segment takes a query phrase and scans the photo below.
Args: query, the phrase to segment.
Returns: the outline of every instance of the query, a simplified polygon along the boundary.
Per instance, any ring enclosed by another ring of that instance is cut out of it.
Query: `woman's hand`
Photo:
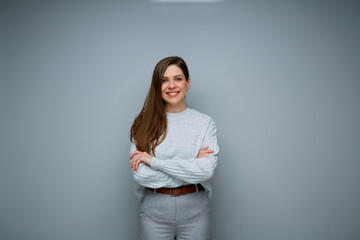
[[[139,164],[142,162],[151,167],[151,164],[152,156],[147,153],[148,152],[143,152],[136,150],[130,156],[131,161],[130,166],[134,171],[137,171],[138,169]]]
[[[200,149],[196,158],[196,159],[203,158],[207,158],[209,154],[213,153],[215,151],[207,148],[209,148],[209,146],[206,146]]]

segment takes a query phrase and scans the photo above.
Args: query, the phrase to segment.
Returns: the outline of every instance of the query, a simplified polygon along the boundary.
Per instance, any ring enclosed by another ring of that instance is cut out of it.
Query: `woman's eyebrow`
[[[176,75],[172,77],[180,77],[178,76],[183,77],[185,76],[178,74],[180,75]],[[166,76],[162,77],[165,79],[166,78],[170,78]]]

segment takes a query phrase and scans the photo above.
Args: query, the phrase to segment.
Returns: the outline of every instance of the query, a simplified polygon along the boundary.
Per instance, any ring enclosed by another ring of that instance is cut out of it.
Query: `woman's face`
[[[175,65],[171,65],[167,67],[164,73],[162,85],[161,87],[162,97],[166,103],[165,107],[166,111],[171,112],[177,112],[182,111],[186,109],[185,100],[185,96],[190,86],[190,77],[187,82],[181,69]]]

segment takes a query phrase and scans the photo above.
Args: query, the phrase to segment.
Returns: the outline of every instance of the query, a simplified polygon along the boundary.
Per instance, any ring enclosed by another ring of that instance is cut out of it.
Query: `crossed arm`
[[[131,153],[130,158],[131,159],[130,166],[134,171],[137,171],[139,168],[139,164],[143,162],[144,163],[150,167],[151,167],[151,162],[153,157],[146,152],[143,152],[136,150],[135,151]],[[197,157],[195,159],[203,158],[207,158],[209,154],[213,153],[215,151],[211,149],[209,149],[209,146],[205,146],[199,150]]]
[[[135,145],[133,143],[130,158],[131,159],[130,166],[133,170],[134,179],[141,185],[155,188],[164,186],[168,183],[172,183],[176,182],[183,183],[197,183],[208,180],[212,177],[215,168],[217,164],[217,157],[219,149],[217,144],[216,129],[215,122],[211,119],[203,142],[203,146],[198,152],[196,158],[188,159],[173,159],[163,160],[153,157],[147,153],[136,150]]]
[[[155,188],[159,188],[168,185],[172,183],[176,182],[199,183],[201,180],[201,173],[198,177],[194,177],[190,170],[185,176],[183,173],[188,171],[181,171],[181,169],[187,169],[189,164],[191,160],[169,160],[165,162],[170,164],[170,161],[173,161],[172,166],[169,167],[173,170],[177,168],[180,169],[179,176],[176,176],[176,172],[171,176],[171,171],[167,172],[163,170],[151,168],[151,164],[152,160],[156,161],[163,161],[152,157],[148,153],[137,150],[131,154],[130,159],[132,159],[130,164],[133,171],[134,180],[135,180],[141,185],[148,187]],[[195,161],[201,158],[207,158],[209,154],[214,151],[207,148],[209,147],[207,146],[201,149],[200,149]],[[210,175],[205,172],[206,176]]]

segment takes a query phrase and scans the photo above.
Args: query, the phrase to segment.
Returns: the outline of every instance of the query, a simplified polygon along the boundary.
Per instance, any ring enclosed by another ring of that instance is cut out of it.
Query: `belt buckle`
[[[171,197],[175,197],[177,195],[173,195],[172,192],[172,188],[170,188],[170,193],[169,194]]]

